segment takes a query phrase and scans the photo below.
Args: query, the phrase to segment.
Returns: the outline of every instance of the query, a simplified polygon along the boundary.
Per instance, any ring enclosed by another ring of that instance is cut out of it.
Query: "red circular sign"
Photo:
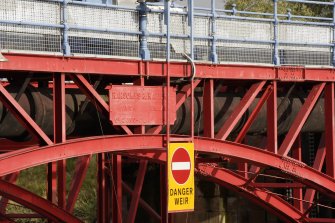
[[[190,175],[191,167],[191,162],[190,157],[187,151],[183,148],[178,148],[174,153],[172,157],[171,164],[172,175],[175,180],[178,184],[182,184],[186,183]]]

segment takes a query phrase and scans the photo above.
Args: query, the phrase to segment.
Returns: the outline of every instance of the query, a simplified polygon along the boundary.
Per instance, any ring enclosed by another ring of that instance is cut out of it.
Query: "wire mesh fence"
[[[139,31],[139,16],[137,11],[133,10],[121,10],[113,8],[103,7],[90,6],[86,5],[69,5],[66,7],[67,13],[67,22],[69,26],[75,26],[88,28],[95,29],[111,29],[127,31]]]
[[[139,36],[129,33],[128,35],[126,32],[138,32],[139,28],[139,16],[137,11],[125,10],[119,10],[114,8],[90,6],[86,5],[69,5],[67,8],[67,22],[70,27],[76,27],[71,29],[68,33],[71,52],[74,54],[81,54],[111,56],[139,57]],[[115,33],[123,30],[125,33]]]
[[[60,3],[56,2],[29,0],[2,0],[0,3],[0,21],[8,21],[11,23],[0,22],[0,49],[3,51],[18,51],[22,52],[29,51],[27,52],[35,51],[43,53],[61,53],[61,29],[52,27],[42,26],[43,24],[48,25],[59,25],[61,20],[60,9]],[[28,25],[29,23],[35,23],[39,25]]]
[[[268,21],[247,21],[235,19],[227,19],[225,18],[217,20],[216,25],[217,32],[218,38],[224,39],[217,42],[217,52],[219,61],[224,62],[249,63],[273,63],[273,48],[270,43],[273,38],[273,24]],[[238,40],[240,41],[233,41]]]
[[[318,50],[314,49],[310,47],[297,47],[290,45],[283,45],[279,52],[280,64],[285,65],[296,65],[327,66],[331,66],[332,64],[332,51],[330,47],[318,47]]]
[[[264,21],[248,21],[233,19],[218,19],[216,22],[216,28],[218,37],[227,39],[244,40],[267,41],[271,41],[273,38],[273,24],[270,22]]]
[[[194,52],[195,58],[193,59],[201,61],[206,61],[210,60],[211,46],[211,41],[203,39],[195,39],[195,43]]]
[[[56,28],[52,28],[33,26],[22,25],[0,24],[0,48],[3,51],[29,51],[27,52],[35,51],[43,53],[61,53],[61,30]]]
[[[42,0],[39,1],[35,0],[0,0],[0,20],[5,21],[15,21],[19,22],[24,21],[28,21],[34,23],[56,24],[60,24],[61,17],[60,10],[61,6],[59,2],[44,1]]]
[[[331,27],[323,26],[295,24],[280,24],[279,29],[279,55],[281,64],[286,65],[321,65],[328,66],[332,65],[332,48],[331,46],[333,38],[333,30]],[[288,42],[294,43],[298,44],[284,44]]]
[[[93,5],[70,1],[66,6],[61,2],[45,0],[1,0],[0,5],[0,43],[1,51],[22,52],[63,53],[64,38],[66,37],[70,46],[71,55],[108,56],[140,58],[139,54],[141,42],[140,14],[138,9],[130,9],[114,7],[103,5]],[[193,22],[193,33],[188,23],[187,9],[173,10],[170,21],[170,32],[171,36],[170,51],[172,60],[185,60],[183,54],[191,54],[191,32],[194,38],[193,46],[194,60],[212,61],[212,55],[217,54],[219,62],[230,63],[258,63],[273,64],[275,50],[274,45],[276,39],[279,45],[277,51],[282,65],[332,65],[333,51],[333,27],[306,23],[298,24],[294,21],[280,21],[278,28],[278,39],[275,38],[275,28],[273,20],[247,17],[242,19],[239,17],[220,14],[219,18],[212,15],[195,14]],[[153,10],[148,12],[147,19],[147,45],[152,59],[166,59],[166,26],[164,22],[164,13]]]
[[[71,53],[75,55],[78,54],[100,56],[98,55],[107,56],[135,57],[139,57],[139,45],[138,36],[134,35],[114,34],[103,32],[81,31],[73,30],[69,32],[69,44],[71,49]]]
[[[238,42],[226,41],[220,41],[218,45],[217,52],[219,61],[223,62],[242,63],[260,63],[269,64],[273,63],[273,56],[274,54],[272,45],[268,44],[247,44]]]

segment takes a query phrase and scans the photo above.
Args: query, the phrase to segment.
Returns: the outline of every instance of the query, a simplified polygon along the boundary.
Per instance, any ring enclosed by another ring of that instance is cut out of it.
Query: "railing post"
[[[165,0],[164,3],[164,23],[166,26],[166,59],[168,63],[170,60],[170,45],[171,39],[170,28],[170,17],[171,15],[170,10],[171,4],[170,0]]]
[[[332,63],[334,67],[335,65],[335,0],[333,0],[334,5],[333,6],[333,54]]]
[[[149,35],[147,28],[148,19],[147,14],[148,14],[148,10],[145,0],[140,0],[139,3],[140,3],[139,18],[139,22],[140,22],[139,26],[141,34],[140,37],[140,55],[143,60],[150,60],[150,52],[148,47],[147,38]]]
[[[216,47],[217,40],[216,33],[216,17],[217,17],[215,8],[216,2],[216,0],[212,0],[211,2],[212,16],[211,26],[212,30],[212,46],[211,50],[210,59],[213,63],[218,63],[218,57]]]
[[[291,8],[287,9],[287,17],[290,22],[292,18],[292,16],[291,9],[289,9]]]
[[[62,15],[63,33],[63,41],[62,39],[63,54],[66,56],[70,56],[71,52],[71,51],[68,39],[68,32],[69,28],[67,22],[67,9],[66,11],[67,5],[69,0],[63,0],[62,9]]]
[[[166,26],[166,57],[165,72],[166,76],[165,105],[166,111],[165,109],[166,125],[166,141],[167,149],[170,142],[170,119],[169,110],[170,88],[170,60],[171,54],[170,49],[171,35],[170,31],[171,27],[170,24],[171,14],[170,10],[171,8],[171,4],[170,0],[164,0],[164,23]],[[168,178],[167,180],[168,172],[168,168],[166,164],[165,167],[165,174],[163,179],[160,180],[164,181],[165,188],[164,186],[164,190],[164,200],[162,197],[162,201],[166,204],[163,204],[161,211],[163,212],[161,214],[162,218],[162,223],[167,223],[172,221],[170,220],[169,222],[168,205],[168,193],[167,195],[168,187]]]
[[[274,2],[274,64],[276,65],[280,65],[279,50],[279,29],[278,12],[278,0],[273,0]]]
[[[188,24],[190,28],[190,56],[193,61],[194,59],[194,4],[193,0],[188,0]]]
[[[238,11],[237,11],[236,7],[237,5],[236,4],[232,4],[232,15],[235,16],[236,16]]]

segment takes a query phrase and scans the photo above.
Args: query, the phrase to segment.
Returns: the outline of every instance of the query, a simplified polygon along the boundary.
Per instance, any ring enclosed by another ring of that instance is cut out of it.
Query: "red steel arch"
[[[165,136],[161,135],[133,135],[131,136],[117,136],[93,137],[75,140],[70,140],[65,143],[52,145],[39,148],[28,148],[0,155],[0,176],[2,176],[32,167],[47,163],[85,155],[108,152],[116,152],[129,153],[133,155],[140,154],[147,151],[154,152],[147,158],[156,159],[164,159],[164,156],[154,153],[157,152],[164,153]],[[201,138],[195,138],[195,147],[198,152],[207,153],[240,159],[264,166],[285,170],[287,175],[293,176],[296,180],[314,188],[321,192],[327,193],[328,197],[334,197],[335,185],[335,181],[329,177],[305,165],[297,163],[285,157],[252,147],[235,143],[207,138]],[[304,220],[301,213],[281,199],[274,196],[266,192],[266,190],[259,188],[248,189],[243,187],[247,181],[230,174],[232,182],[227,182],[218,174],[225,170],[215,169],[215,174],[208,172],[208,178],[217,183],[229,185],[234,185],[235,188],[244,191],[246,197],[250,198],[267,209],[271,209],[273,213],[283,219],[290,219],[291,222],[298,222],[309,221]],[[289,162],[295,166],[295,172],[290,172],[289,169],[282,169]],[[282,212],[279,208],[277,204],[281,204],[280,208],[285,207]]]
[[[286,222],[309,222],[308,218],[307,218],[297,209],[279,197],[262,188],[255,188],[251,185],[247,188],[248,181],[242,177],[226,169],[201,164],[197,166],[198,174],[202,174],[205,179],[237,192],[246,198],[259,205],[277,216],[282,220]]]
[[[107,152],[123,152],[146,151],[154,149],[156,150],[164,148],[165,136],[161,135],[129,135],[125,136],[115,136],[93,137],[77,140],[70,140],[65,143],[52,145],[39,148],[28,149],[24,149],[0,155],[0,176],[2,176],[32,167],[51,162],[81,156]],[[279,169],[293,177],[304,184],[324,193],[331,198],[335,198],[335,180],[328,176],[304,164],[284,156],[279,155],[249,146],[225,141],[198,137],[195,140],[195,149],[199,152],[220,155],[245,160],[257,164],[274,168]],[[294,168],[289,167],[294,166]]]
[[[203,165],[198,165],[196,172],[205,176],[208,180],[233,190],[241,192],[242,196],[258,204],[274,214],[286,222],[300,222],[299,219],[303,219],[303,215],[299,211],[289,204],[275,195],[269,193],[265,190],[258,189],[248,190],[248,188],[241,188],[241,186],[245,185],[248,181],[226,169],[219,169],[215,167],[210,167]],[[39,214],[46,217],[55,222],[81,222],[80,220],[59,208],[48,201],[38,196],[15,185],[2,180],[0,180],[0,193],[1,195],[27,207]],[[155,160],[157,159],[162,162],[166,161],[158,157],[159,158],[152,157],[151,159]],[[211,175],[214,171],[216,174]],[[133,156],[138,157],[134,153]]]
[[[285,222],[310,222],[310,219],[293,206],[278,196],[265,189],[261,188],[254,187],[249,184],[248,180],[238,175],[227,169],[223,168],[219,168],[214,166],[210,166],[202,164],[197,164],[195,171],[198,175],[200,175],[207,180],[229,189],[235,191],[239,193],[244,197],[259,205],[275,215]],[[166,153],[162,151],[157,151],[155,152],[149,152],[140,153],[132,152],[130,157],[143,159],[144,158],[152,160],[157,162],[162,163],[166,162]],[[125,156],[130,154],[124,153]]]
[[[204,175],[206,179],[220,185],[243,193],[241,194],[248,199],[258,204],[271,212],[286,222],[302,222],[298,220],[303,219],[303,214],[285,201],[263,189],[252,188],[252,190],[248,189],[251,187],[243,187],[248,181],[228,170],[214,167],[209,167],[202,164],[197,166],[197,173]],[[22,203],[26,205],[29,208],[36,210],[35,206],[38,206],[42,211],[38,209],[35,211],[43,215],[49,217],[50,208],[56,208],[56,213],[62,210],[53,205],[49,202],[33,195],[34,202]],[[2,181],[0,184],[0,195],[7,195],[8,191],[17,191],[10,194],[9,198],[13,199],[15,201],[20,201],[21,197],[14,197],[20,194],[25,194],[30,197],[30,192],[21,193],[24,190],[12,184]],[[166,161],[164,153],[160,148],[152,151],[151,155],[146,157],[151,159],[162,162]],[[146,156],[141,153],[140,149],[137,154],[132,148],[132,156],[142,158]],[[67,218],[72,215],[65,212],[64,218]],[[32,149],[32,153],[36,152],[36,149]],[[22,190],[19,194],[17,190]],[[31,208],[31,203],[35,205]],[[30,154],[28,152],[21,154]],[[7,186],[2,187],[3,184]],[[75,141],[74,144],[79,142]],[[86,142],[90,142],[88,139]],[[222,176],[223,173],[225,177]],[[44,200],[43,202],[39,200]]]

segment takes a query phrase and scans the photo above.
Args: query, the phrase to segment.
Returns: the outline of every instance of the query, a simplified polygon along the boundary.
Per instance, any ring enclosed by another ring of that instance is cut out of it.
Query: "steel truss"
[[[110,85],[131,82],[135,85],[163,86],[168,75],[172,85],[178,87],[176,98],[176,111],[183,106],[192,104],[189,99],[197,88],[202,88],[203,103],[202,120],[203,130],[200,135],[193,138],[196,129],[195,124],[191,125],[190,135],[169,135],[171,141],[194,140],[196,153],[196,172],[200,179],[211,181],[236,192],[242,196],[261,206],[285,222],[335,222],[332,218],[313,218],[309,214],[314,207],[323,203],[315,197],[321,195],[331,201],[335,201],[335,188],[334,83],[335,77],[333,69],[300,68],[198,64],[196,79],[190,80],[191,66],[185,63],[173,62],[166,66],[165,62],[151,62],[147,61],[54,57],[33,55],[4,54],[8,61],[0,63],[1,77],[5,78],[0,88],[0,100],[7,109],[33,137],[31,141],[22,143],[6,141],[0,157],[0,170],[1,218],[9,222],[16,218],[31,217],[5,212],[9,199],[34,211],[34,217],[47,218],[54,222],[81,222],[72,214],[92,156],[97,153],[97,201],[99,222],[135,222],[139,205],[157,222],[167,222],[166,207],[165,169],[167,136],[161,132],[166,126],[114,126],[116,134],[98,136],[67,138],[66,131],[66,106],[65,93],[67,88],[78,88],[87,98],[86,103],[92,102],[101,115],[108,117],[111,109],[105,98],[99,93],[99,83],[103,83],[103,90]],[[6,87],[12,84],[14,79],[26,79],[27,84],[22,84],[21,91],[28,86],[36,89],[44,81],[53,90],[54,132],[52,140],[21,105],[19,100],[8,91]],[[307,165],[302,159],[302,141],[303,127],[322,97],[324,114],[320,119],[324,119],[325,127],[318,147],[311,163]],[[307,96],[302,99],[302,105],[284,135],[279,135],[278,122],[278,95],[288,90],[292,84],[297,85],[304,89]],[[48,193],[47,200],[15,185],[19,171],[48,163]],[[161,167],[161,214],[140,197],[149,162],[158,163]],[[244,94],[220,127],[215,119],[215,98],[217,94],[227,91],[227,87]],[[136,182],[133,188],[122,179],[123,156],[140,160]],[[266,127],[258,142],[248,143],[248,133],[261,111],[266,110]],[[70,189],[66,191],[66,161],[70,158],[77,158],[74,176],[71,180]],[[131,199],[127,219],[122,218],[122,198],[126,193]],[[292,197],[287,198],[283,194],[275,192],[275,188],[286,188],[292,190]],[[267,181],[265,175],[285,178],[285,182]],[[189,117],[195,117],[192,109]],[[111,165],[111,172],[106,166]],[[110,188],[116,189],[114,194]]]

